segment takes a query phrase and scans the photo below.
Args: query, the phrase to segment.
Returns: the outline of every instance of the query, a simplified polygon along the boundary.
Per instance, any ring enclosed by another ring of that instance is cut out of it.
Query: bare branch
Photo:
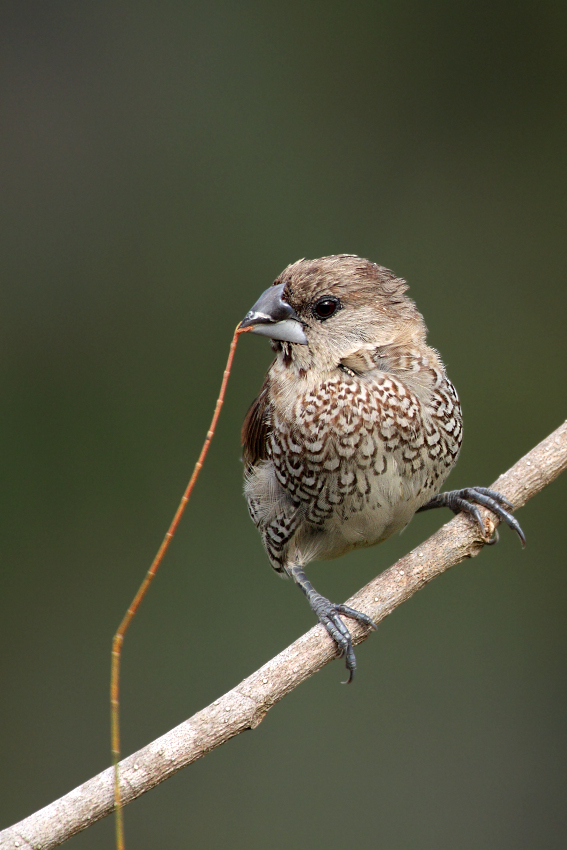
[[[317,625],[235,688],[189,719],[120,763],[122,803],[128,803],[240,732],[257,727],[271,707],[336,656],[336,647],[322,626]],[[460,514],[430,538],[376,578],[349,600],[348,604],[369,614],[377,624],[432,579],[467,558],[476,556],[484,544],[475,523]],[[0,850],[15,850],[22,848],[49,850],[113,811],[113,769],[109,768],[66,795],[17,824],[0,833]],[[567,468],[567,421],[491,485],[505,496],[519,509]],[[368,638],[368,631],[352,620],[348,622],[355,644]],[[481,509],[487,527],[494,530],[496,517]]]

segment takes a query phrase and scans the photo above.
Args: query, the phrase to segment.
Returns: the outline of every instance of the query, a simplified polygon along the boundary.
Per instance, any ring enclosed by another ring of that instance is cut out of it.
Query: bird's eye
[[[313,305],[312,311],[314,316],[321,321],[328,319],[338,311],[342,307],[340,300],[335,297],[331,297],[327,296],[320,299]]]

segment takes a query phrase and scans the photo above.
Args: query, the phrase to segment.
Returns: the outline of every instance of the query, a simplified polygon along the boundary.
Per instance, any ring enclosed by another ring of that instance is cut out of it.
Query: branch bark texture
[[[336,648],[322,626],[317,625],[233,689],[181,724],[120,763],[122,801],[125,805],[242,731],[256,728],[272,706],[336,656]],[[476,524],[460,514],[444,526],[426,541],[372,581],[347,601],[349,605],[368,614],[377,624],[427,583],[451,567],[478,554],[485,543]],[[0,850],[49,850],[113,811],[113,768],[108,768],[63,797],[0,833]],[[499,491],[519,509],[567,468],[567,421],[495,481],[491,487]],[[350,619],[349,627],[355,644],[367,639],[369,631]],[[496,525],[494,515],[480,508],[487,530],[492,532]]]

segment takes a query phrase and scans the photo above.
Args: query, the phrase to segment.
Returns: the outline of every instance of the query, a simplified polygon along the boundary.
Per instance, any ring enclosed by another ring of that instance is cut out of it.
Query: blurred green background
[[[465,445],[450,485],[488,484],[565,419],[567,156],[567,6],[556,2],[221,2],[30,2],[4,3],[0,17],[2,283],[0,288],[2,429],[1,826],[9,826],[109,765],[108,681],[111,637],[159,544],[192,469],[211,416],[233,328],[286,264],[300,257],[351,251],[384,264],[406,279],[463,400]],[[549,487],[518,514],[530,542],[525,552],[505,529],[499,545],[437,580],[392,615],[358,651],[359,674],[353,687],[342,688],[343,666],[335,662],[273,709],[258,729],[229,743],[126,808],[128,848],[324,848],[345,843],[386,848],[564,848],[566,821],[566,478]],[[242,339],[217,436],[180,532],[125,642],[122,695],[123,754],[134,751],[227,691],[315,622],[299,591],[272,574],[241,494],[239,426],[272,357],[266,339]],[[344,599],[451,517],[434,511],[416,518],[404,534],[381,547],[310,568],[315,587],[336,601]],[[109,818],[70,841],[77,850],[113,846],[113,824]]]

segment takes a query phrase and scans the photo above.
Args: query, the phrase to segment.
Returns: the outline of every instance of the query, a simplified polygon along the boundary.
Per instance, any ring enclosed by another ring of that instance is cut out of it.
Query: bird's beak
[[[281,298],[285,284],[280,284],[276,286],[272,286],[265,291],[244,318],[239,327],[240,329],[251,328],[252,332],[277,340],[306,345],[308,344],[301,321],[291,306]]]

